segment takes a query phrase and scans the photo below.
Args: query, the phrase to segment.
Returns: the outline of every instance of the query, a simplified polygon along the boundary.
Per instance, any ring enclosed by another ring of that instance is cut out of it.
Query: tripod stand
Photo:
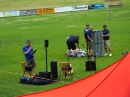
[[[48,40],[45,40],[45,46],[46,58],[46,70],[45,71],[39,72],[39,76],[43,78],[51,79],[51,72],[48,72],[47,57],[47,50],[48,44]]]

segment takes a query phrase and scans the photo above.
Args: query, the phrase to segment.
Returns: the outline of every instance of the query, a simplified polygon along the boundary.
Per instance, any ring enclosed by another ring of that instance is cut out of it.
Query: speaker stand
[[[47,60],[47,47],[45,47],[46,57],[46,72],[48,72]]]
[[[91,58],[93,56],[89,55],[91,56],[88,55],[88,59],[90,59],[90,65],[91,75],[92,73],[92,69]]]

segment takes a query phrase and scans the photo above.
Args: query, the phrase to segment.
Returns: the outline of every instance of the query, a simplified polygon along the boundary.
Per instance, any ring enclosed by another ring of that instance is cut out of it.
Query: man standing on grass
[[[78,48],[80,51],[79,40],[79,36],[75,36],[71,35],[72,36],[68,36],[67,39],[66,43],[68,47],[68,52],[67,52],[69,56],[70,54],[71,48],[73,51],[73,57],[76,57],[76,45],[75,45],[76,43]]]
[[[86,42],[88,54],[90,57],[93,53],[93,38],[92,34],[93,30],[91,26],[88,24],[86,24],[86,28],[84,30],[84,38]]]
[[[36,74],[35,67],[36,67],[36,63],[34,59],[34,55],[33,55],[36,51],[35,49],[33,52],[33,49],[31,45],[31,41],[29,39],[28,41],[27,39],[26,44],[23,48],[23,50],[26,60],[26,65],[28,66],[32,66],[33,76],[37,75]],[[29,76],[30,76],[30,75],[29,74]]]
[[[104,56],[107,56],[109,52],[109,56],[112,56],[112,52],[110,46],[110,39],[109,41],[110,37],[109,38],[110,34],[110,31],[108,30],[106,25],[103,25],[103,35],[102,35],[104,42],[104,46],[105,52],[106,52]]]

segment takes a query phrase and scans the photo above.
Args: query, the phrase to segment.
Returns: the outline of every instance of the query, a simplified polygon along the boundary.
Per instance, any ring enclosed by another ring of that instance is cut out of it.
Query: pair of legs
[[[73,56],[76,56],[76,47],[75,43],[71,42],[67,42],[68,50],[68,55],[70,55],[71,48],[73,51]]]
[[[35,71],[36,63],[34,59],[30,60],[26,60],[26,62],[27,66],[31,66],[32,68],[32,76],[35,76],[36,74],[36,69]],[[28,72],[28,77],[31,77],[30,72]]]
[[[73,50],[72,48],[73,52],[73,56],[76,56],[76,49]],[[71,49],[68,49],[68,55],[70,55],[70,53]]]
[[[88,54],[89,56],[93,55],[93,45],[91,41],[89,41],[87,42]]]
[[[112,56],[112,52],[110,46],[110,40],[104,40],[104,46],[105,52],[106,54],[104,55],[108,55],[109,52],[109,56]]]

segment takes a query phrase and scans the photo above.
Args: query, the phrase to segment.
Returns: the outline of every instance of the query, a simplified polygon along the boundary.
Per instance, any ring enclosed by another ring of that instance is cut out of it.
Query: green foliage
[[[129,11],[130,9],[127,3],[129,1],[127,0],[123,7],[110,8],[110,19],[107,18],[108,14],[108,10],[107,9],[97,10],[83,11],[71,12],[51,14],[38,15],[28,16],[16,17],[0,18],[0,39],[1,37],[0,46],[0,86],[1,86],[0,93],[1,97],[12,97],[18,95],[35,92],[38,91],[46,90],[61,86],[69,83],[70,82],[78,80],[91,74],[91,72],[89,72],[85,71],[85,63],[86,57],[78,58],[70,58],[70,62],[73,66],[74,72],[74,76],[73,74],[74,79],[72,81],[68,80],[64,80],[65,83],[61,82],[57,82],[52,84],[42,86],[28,85],[19,84],[19,80],[21,76],[22,72],[22,69],[20,63],[21,61],[25,61],[25,59],[22,51],[22,47],[24,46],[27,39],[31,39],[32,45],[34,49],[38,49],[35,55],[35,59],[37,64],[36,71],[37,69],[37,73],[41,71],[45,70],[45,58],[44,39],[49,39],[48,56],[48,66],[50,71],[50,61],[52,60],[56,60],[59,62],[63,61],[67,61],[67,56],[66,58],[65,54],[67,50],[66,41],[66,37],[70,35],[79,35],[80,37],[80,44],[85,44],[85,42],[83,36],[83,32],[86,23],[90,23],[94,30],[102,29],[102,24],[107,24],[109,29],[111,33],[110,36],[112,52],[113,52],[113,56],[111,57],[98,57],[97,60],[97,71],[99,71],[113,63],[122,57],[122,52],[129,51],[130,45],[129,46],[130,37],[129,39],[130,32],[129,34],[130,20],[129,22],[130,16]],[[60,72],[59,63],[58,65],[58,69]],[[18,0],[16,1],[23,2],[19,0]],[[80,45],[82,49],[83,49],[81,45]],[[13,2],[12,0],[10,1]]]

